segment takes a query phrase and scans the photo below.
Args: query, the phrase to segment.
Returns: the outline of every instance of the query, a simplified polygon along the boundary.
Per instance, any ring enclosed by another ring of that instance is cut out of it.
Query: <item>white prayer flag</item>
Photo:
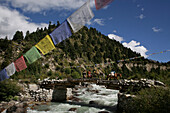
[[[72,28],[74,32],[75,32],[79,31],[82,27],[94,17],[94,15],[90,7],[90,5],[89,1],[87,2],[76,11],[69,17],[68,16],[67,20]]]
[[[16,71],[14,63],[13,62],[5,68],[8,76],[13,76],[11,75],[15,74]]]

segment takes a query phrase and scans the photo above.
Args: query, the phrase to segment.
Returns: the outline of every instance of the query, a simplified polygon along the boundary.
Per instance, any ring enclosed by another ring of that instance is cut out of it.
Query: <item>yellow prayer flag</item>
[[[35,45],[35,47],[37,47],[42,53],[44,55],[48,53],[54,49],[55,49],[55,47],[49,35],[45,35],[47,36],[43,38],[40,42]]]

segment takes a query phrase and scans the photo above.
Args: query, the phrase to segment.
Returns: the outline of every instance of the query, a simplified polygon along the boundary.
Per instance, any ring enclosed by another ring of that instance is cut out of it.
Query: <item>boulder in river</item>
[[[67,111],[76,111],[78,109],[76,108],[71,108]]]
[[[99,105],[98,102],[94,101],[89,101],[89,104],[98,105]]]
[[[110,113],[107,111],[100,111],[97,113]]]

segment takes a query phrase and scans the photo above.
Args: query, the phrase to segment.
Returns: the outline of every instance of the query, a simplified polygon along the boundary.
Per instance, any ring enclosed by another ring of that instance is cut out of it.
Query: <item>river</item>
[[[61,103],[53,102],[51,102],[46,105],[42,105],[36,106],[34,110],[28,108],[27,112],[30,113],[97,113],[102,111],[106,111],[110,113],[114,113],[116,109],[117,102],[118,100],[117,95],[119,91],[117,90],[106,89],[104,86],[99,86],[95,84],[91,84],[86,87],[80,88],[80,87],[75,90],[74,91],[74,97],[80,100],[81,100],[81,102],[69,101]],[[73,109],[77,109],[74,111],[68,111],[72,108]]]

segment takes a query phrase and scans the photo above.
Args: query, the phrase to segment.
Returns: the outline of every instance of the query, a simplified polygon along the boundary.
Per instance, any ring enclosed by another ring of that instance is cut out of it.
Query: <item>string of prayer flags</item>
[[[67,20],[69,23],[74,32],[74,33],[78,31],[88,22],[94,17],[94,15],[90,7],[90,5],[89,1],[87,2],[76,11],[69,17],[68,16]]]
[[[133,57],[131,58],[118,60],[117,62],[115,61],[103,63],[99,64],[91,65],[85,65],[85,67],[89,67],[94,66],[96,67],[100,65],[105,65],[110,64],[108,65],[113,64],[119,62],[129,61],[132,60],[140,58],[143,58],[145,56],[135,56],[137,57]],[[162,51],[157,53],[153,53],[148,55],[149,56],[153,55],[158,54],[164,53],[170,51],[170,50],[164,50],[166,51]],[[78,67],[82,67],[80,66],[68,66],[64,68],[71,68]],[[136,61],[135,60],[135,62],[136,62]]]
[[[29,64],[31,64],[37,60],[37,59],[41,58],[41,55],[35,46],[33,46],[30,50],[25,53],[24,56],[27,60]]]
[[[113,1],[114,0],[95,0],[95,5],[97,10],[98,10],[104,7]]]
[[[0,71],[0,81],[2,81],[9,78],[9,76],[7,74],[6,69],[4,69]]]
[[[47,36],[43,38],[39,43],[35,45],[42,53],[44,55],[48,53],[54,49],[55,49],[55,47],[49,35],[45,35]]]
[[[8,76],[13,76],[11,75],[15,74],[16,71],[14,63],[13,62],[5,68]]]
[[[164,53],[170,51],[170,50],[164,50],[166,51],[162,51],[157,53],[153,53],[148,55],[149,56],[157,54]]]
[[[54,45],[55,45],[70,37],[72,34],[69,26],[67,22],[68,21],[64,21],[60,26],[53,31],[50,35],[51,36],[54,43]]]
[[[21,57],[17,59],[14,63],[15,67],[17,72],[19,72],[27,68],[27,65],[26,64],[23,56],[21,56]]]

